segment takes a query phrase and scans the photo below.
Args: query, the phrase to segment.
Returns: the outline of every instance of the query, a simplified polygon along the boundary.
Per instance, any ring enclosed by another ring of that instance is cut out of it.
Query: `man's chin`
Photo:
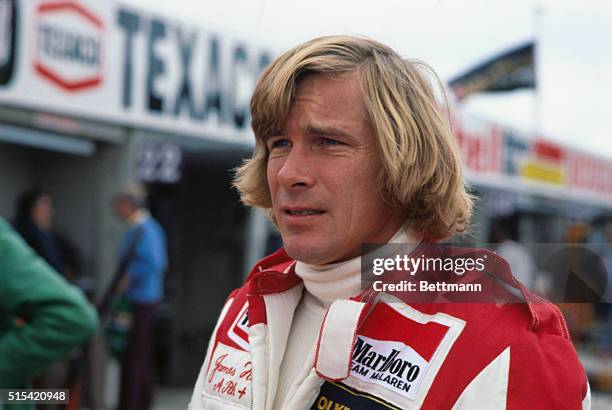
[[[309,264],[314,265],[322,265],[328,263],[332,259],[329,254],[326,250],[319,247],[306,247],[297,245],[293,246],[290,244],[285,244],[284,248],[289,257],[298,261]]]

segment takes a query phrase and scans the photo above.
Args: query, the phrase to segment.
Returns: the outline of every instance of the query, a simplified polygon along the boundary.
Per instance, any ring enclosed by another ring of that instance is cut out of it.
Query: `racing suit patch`
[[[431,383],[431,372],[436,373],[443,358],[435,353],[443,346],[449,348],[449,341],[444,342],[449,334],[451,317],[443,319],[425,315],[413,309],[379,302],[359,329],[355,341],[350,364],[350,377],[343,382],[354,388],[379,396],[395,405],[402,403],[401,398],[415,401],[422,384],[427,384],[426,390]],[[437,320],[443,320],[450,323],[441,323]]]
[[[248,408],[251,406],[252,372],[252,365],[250,353],[233,348],[222,343],[218,343],[210,362],[207,373],[202,394],[208,396],[219,397],[223,399],[243,406]]]
[[[236,318],[232,324],[227,334],[228,337],[239,346],[245,350],[250,352],[250,348],[248,336],[248,302],[244,304]]]
[[[312,410],[359,410],[363,409],[372,410],[378,410],[397,409],[397,408],[377,397],[351,388],[341,383],[329,382],[325,382],[321,387],[320,391],[313,404],[310,408]]]
[[[359,335],[356,340],[351,366],[351,375],[366,382],[373,383],[391,390],[403,396],[414,399],[418,387],[429,367],[429,362],[410,347],[400,342],[392,341],[383,341]]]

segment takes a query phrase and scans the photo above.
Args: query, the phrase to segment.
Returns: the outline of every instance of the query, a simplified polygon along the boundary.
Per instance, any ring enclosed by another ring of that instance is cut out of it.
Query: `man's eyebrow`
[[[325,126],[313,124],[307,124],[306,127],[306,133],[313,135],[325,135],[352,138],[352,135],[346,131],[342,130],[342,129],[331,126]]]

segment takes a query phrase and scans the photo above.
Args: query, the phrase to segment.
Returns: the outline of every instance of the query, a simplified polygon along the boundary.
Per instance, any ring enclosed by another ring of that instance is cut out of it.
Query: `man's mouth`
[[[323,210],[311,208],[298,207],[292,208],[294,207],[285,207],[287,208],[283,208],[283,213],[287,215],[294,216],[313,216],[323,214],[324,212]]]
[[[284,212],[290,215],[302,216],[307,215],[315,215],[323,213],[323,211],[313,210],[287,210]]]

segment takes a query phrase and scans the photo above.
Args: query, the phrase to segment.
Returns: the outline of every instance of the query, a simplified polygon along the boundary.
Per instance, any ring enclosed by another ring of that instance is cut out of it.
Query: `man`
[[[536,268],[527,247],[518,242],[516,236],[511,234],[512,229],[511,225],[513,222],[511,218],[501,218],[494,222],[491,234],[491,242],[498,244],[494,251],[508,262],[512,270],[512,274],[522,283],[530,289],[535,290],[534,287],[536,283],[535,276],[536,272]]]
[[[52,267],[70,281],[74,282],[81,273],[82,264],[80,253],[74,243],[66,237],[58,233],[53,226],[54,207],[52,198],[50,194],[40,189],[25,191],[20,197],[17,204],[14,225],[17,231],[34,251],[39,255]]]
[[[577,409],[589,403],[588,384],[559,312],[549,304],[505,303],[407,303],[386,293],[361,289],[360,262],[362,243],[403,243],[412,256],[445,252],[435,242],[465,230],[473,201],[465,191],[457,145],[440,111],[423,64],[401,59],[392,49],[369,39],[340,36],[317,38],[286,52],[268,67],[256,87],[251,102],[252,126],[257,140],[253,157],[237,170],[236,183],[245,204],[266,209],[282,236],[284,248],[260,261],[251,271],[244,285],[230,294],[215,328],[190,403],[190,409],[375,409],[382,408],[473,409],[534,408]],[[526,299],[534,298],[507,273],[507,264],[490,254],[494,270]]]
[[[153,356],[153,329],[156,305],[163,299],[163,276],[167,266],[166,241],[165,234],[160,226],[143,207],[144,195],[136,189],[128,189],[117,194],[114,199],[113,206],[115,213],[129,226],[121,241],[119,251],[119,260],[127,259],[126,275],[121,286],[126,289],[126,296],[132,307],[132,326],[128,336],[127,347],[122,362],[120,402],[120,408],[132,410],[146,409],[150,408],[153,394],[154,377]]]
[[[29,387],[29,382],[51,364],[68,356],[70,352],[88,339],[95,332],[98,322],[96,313],[81,291],[70,284],[49,266],[43,259],[36,255],[12,229],[6,221],[0,217],[0,389],[21,389]],[[13,406],[9,408],[34,408],[34,405]],[[57,388],[63,386],[51,386]]]

